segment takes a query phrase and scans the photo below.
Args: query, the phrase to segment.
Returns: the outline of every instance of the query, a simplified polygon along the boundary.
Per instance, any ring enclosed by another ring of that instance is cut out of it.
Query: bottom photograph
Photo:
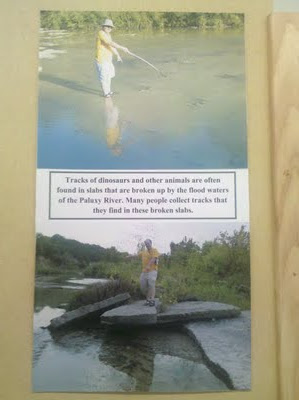
[[[72,221],[67,225],[54,222],[36,236],[36,268],[34,313],[33,392],[211,392],[237,390],[251,390],[251,347],[250,276],[250,238],[249,225],[235,222],[143,221],[131,221],[129,228],[126,221],[109,221],[106,228],[105,222],[89,221]]]

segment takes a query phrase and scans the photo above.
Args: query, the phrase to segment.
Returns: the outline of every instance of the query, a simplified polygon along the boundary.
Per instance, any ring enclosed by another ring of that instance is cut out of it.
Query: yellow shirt
[[[153,258],[157,258],[159,257],[159,253],[155,248],[151,248],[150,251],[146,250],[140,252],[140,257],[141,255],[143,269],[141,270],[144,272],[156,270],[158,269],[158,265],[156,264],[154,264],[150,265],[148,271],[146,268],[148,265],[149,261]]]
[[[100,64],[106,62],[112,62],[113,54],[112,48],[109,44],[112,40],[111,35],[101,30],[100,30],[97,37],[96,59]]]

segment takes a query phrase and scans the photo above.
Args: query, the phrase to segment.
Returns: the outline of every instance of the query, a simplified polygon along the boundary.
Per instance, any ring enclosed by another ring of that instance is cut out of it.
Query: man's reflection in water
[[[110,149],[113,155],[118,156],[122,154],[123,149],[121,143],[121,132],[119,124],[119,112],[118,107],[114,105],[111,97],[109,98],[105,98],[105,104],[106,126],[106,139],[108,148]]]
[[[123,330],[125,331],[110,331],[104,338],[101,348],[101,352],[99,356],[100,361],[105,363],[135,379],[136,385],[134,390],[138,392],[149,392],[153,380],[155,352],[147,335],[142,335],[138,330],[135,332]]]
[[[135,387],[126,387],[125,390],[133,390],[139,392],[149,392],[153,381],[155,353],[151,339],[148,331],[138,330],[137,328],[133,330],[115,330],[101,329],[96,322],[95,328],[91,321],[90,325],[86,324],[84,329],[71,327],[55,331],[50,331],[50,334],[55,344],[60,348],[68,351],[70,354],[77,355],[80,363],[80,353],[92,355],[94,350],[93,346],[98,344],[99,348],[98,358],[101,362],[127,375],[135,380]],[[44,352],[44,347],[39,351]],[[114,387],[111,381],[112,388]]]

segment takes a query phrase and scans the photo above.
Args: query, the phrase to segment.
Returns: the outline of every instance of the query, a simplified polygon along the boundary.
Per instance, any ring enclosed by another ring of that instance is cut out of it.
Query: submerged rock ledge
[[[127,328],[139,326],[154,326],[161,327],[169,325],[179,325],[185,333],[191,337],[201,350],[206,364],[212,372],[232,390],[250,390],[251,380],[251,364],[250,311],[241,312],[239,308],[222,303],[198,301],[186,301],[171,305],[161,312],[161,304],[157,298],[155,307],[144,306],[144,301],[137,301],[130,304],[126,304],[131,297],[127,292],[100,302],[81,307],[73,311],[67,312],[57,318],[52,319],[49,326],[49,330],[56,330],[90,320],[100,321],[104,324],[113,327],[123,327]]]
[[[251,315],[250,311],[243,311],[239,318],[229,320],[225,319],[207,322],[197,322],[186,324],[183,330],[191,337],[192,337],[202,350],[205,361],[208,366],[216,376],[226,383],[229,389],[242,390],[250,390],[251,384]]]
[[[101,317],[101,322],[110,326],[131,328],[130,327],[150,325],[160,327],[170,325],[178,325],[182,327],[183,331],[192,338],[201,350],[206,364],[212,372],[232,390],[250,390],[251,382],[251,349],[250,326],[250,311],[241,312],[239,308],[229,305],[215,302],[187,301],[168,306],[165,311],[159,312],[159,304],[155,307],[145,307],[143,301],[122,306],[106,312]]]

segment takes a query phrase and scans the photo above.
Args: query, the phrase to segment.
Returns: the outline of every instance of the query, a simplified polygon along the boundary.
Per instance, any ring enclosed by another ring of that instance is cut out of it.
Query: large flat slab
[[[72,324],[78,323],[84,320],[95,319],[107,311],[120,306],[127,302],[130,298],[130,293],[124,293],[118,295],[96,303],[84,306],[72,311],[64,313],[62,316],[52,319],[50,323],[49,329],[53,330],[61,328],[68,326]]]
[[[239,308],[230,305],[219,303],[213,302],[191,301],[177,303],[169,306],[164,312],[158,314],[157,321],[159,325],[167,324],[180,323],[184,323],[192,321],[202,320],[206,320],[224,318],[231,318],[239,316],[241,312]]]
[[[240,318],[218,320],[207,322],[196,322],[187,324],[185,327],[186,332],[197,342],[203,351],[208,365],[218,377],[222,378],[228,385],[231,389],[244,390],[250,390],[251,384],[251,315],[249,310],[241,313]]]
[[[137,301],[131,304],[125,305],[106,312],[101,316],[101,322],[102,322],[108,325],[112,325],[121,326],[119,325],[132,326],[155,325],[157,322],[157,310],[159,307],[159,302],[160,301],[156,300],[156,306],[150,307],[144,305],[146,301],[142,300],[141,301]]]

